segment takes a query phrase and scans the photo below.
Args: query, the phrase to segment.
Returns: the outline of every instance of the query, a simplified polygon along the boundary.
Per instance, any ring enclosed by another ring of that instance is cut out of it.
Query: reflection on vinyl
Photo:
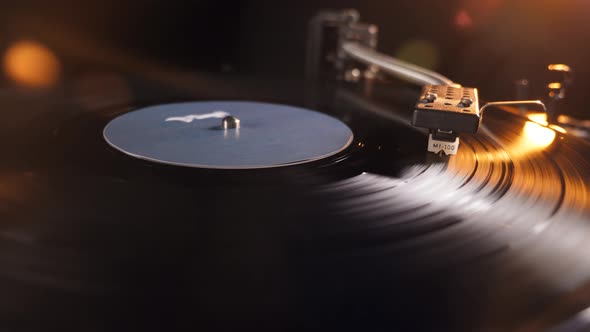
[[[2,126],[19,124],[20,131],[3,130],[3,162],[0,174],[0,327],[8,331],[70,330],[107,331],[241,330],[404,331],[535,331],[549,328],[584,311],[588,305],[580,295],[590,292],[589,144],[564,132],[502,109],[488,112],[477,135],[462,135],[458,155],[449,158],[425,152],[427,132],[410,126],[412,108],[385,104],[399,95],[376,89],[373,101],[341,88],[321,94],[311,107],[301,100],[301,94],[278,96],[275,91],[298,91],[293,86],[270,82],[239,82],[215,88],[199,96],[203,100],[216,100],[223,90],[228,100],[249,99],[274,101],[316,109],[322,112],[275,104],[208,101],[181,103],[176,87],[143,85],[132,91],[137,100],[128,105],[106,105],[80,109],[69,96],[51,95],[50,101],[26,98],[3,101],[7,107],[18,104],[20,112],[7,113]],[[223,120],[230,115],[241,121],[225,131]],[[190,168],[155,163],[144,159],[208,167]],[[244,167],[287,165],[246,171],[223,168]],[[419,91],[405,88],[394,92],[417,97]],[[25,127],[31,135],[22,136]]]

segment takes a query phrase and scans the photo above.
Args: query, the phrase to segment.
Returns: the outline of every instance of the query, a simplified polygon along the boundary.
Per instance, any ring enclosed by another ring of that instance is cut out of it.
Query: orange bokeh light
[[[454,23],[458,28],[468,28],[472,26],[473,25],[473,21],[469,13],[464,9],[460,9],[455,16]]]
[[[527,151],[541,149],[545,148],[552,144],[555,139],[556,135],[555,131],[552,130],[535,122],[527,121],[524,126],[523,131],[523,135],[520,148]]]
[[[552,64],[548,65],[548,67],[549,70],[561,71],[565,71],[570,72],[571,70],[571,69],[568,65],[564,64]]]
[[[60,63],[56,55],[50,49],[38,42],[25,40],[16,42],[9,47],[4,55],[3,62],[4,71],[7,76],[14,81],[25,86],[38,87],[47,87],[53,85],[59,79],[61,68]]]

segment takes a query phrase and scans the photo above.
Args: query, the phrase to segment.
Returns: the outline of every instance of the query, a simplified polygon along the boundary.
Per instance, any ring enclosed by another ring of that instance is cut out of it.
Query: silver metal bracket
[[[524,105],[535,106],[541,108],[546,114],[547,110],[547,109],[544,103],[539,100],[523,100],[519,101],[501,101],[489,102],[484,105],[480,110],[480,116],[482,116],[484,111],[489,107],[492,106],[517,106]]]
[[[324,78],[351,81],[358,81],[368,74],[372,76],[376,75],[376,67],[360,63],[352,60],[343,49],[343,44],[352,43],[373,50],[377,47],[378,29],[376,25],[360,22],[360,15],[356,10],[347,9],[340,11],[324,11],[317,14],[309,21],[306,66],[306,77],[312,79],[320,79]]]
[[[362,79],[373,80],[378,74],[383,73],[411,83],[420,85],[431,84],[453,85],[452,80],[438,73],[392,57],[377,51],[378,29],[376,25],[360,22],[360,17],[358,11],[349,9],[338,12],[320,12],[309,22],[306,67],[306,77],[312,79],[330,78],[356,82]]]

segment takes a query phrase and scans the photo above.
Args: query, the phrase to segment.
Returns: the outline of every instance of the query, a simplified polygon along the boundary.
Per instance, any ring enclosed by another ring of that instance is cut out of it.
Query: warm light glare
[[[533,121],[526,121],[523,127],[521,135],[511,145],[506,146],[506,150],[513,160],[528,156],[530,154],[539,152],[550,146],[554,142],[557,135],[556,132],[561,132],[565,133],[564,129],[558,126],[551,125],[548,127],[537,122]]]
[[[563,128],[557,125],[552,124],[548,126],[550,128],[556,131],[564,134],[568,132]]]
[[[570,67],[568,65],[564,64],[552,64],[548,66],[549,71],[550,70],[561,71],[565,71],[569,72],[570,71]]]
[[[532,113],[527,116],[529,120],[530,120],[541,125],[546,126],[548,125],[547,116],[547,114],[545,113]]]
[[[47,47],[37,42],[31,41],[20,41],[11,45],[5,53],[3,61],[4,71],[8,77],[20,84],[35,87],[46,87],[52,85],[58,80],[60,73],[60,64],[55,54]]]
[[[556,132],[535,122],[527,121],[524,126],[523,131],[523,148],[542,149],[547,147],[552,144],[556,136]]]
[[[548,83],[548,88],[551,89],[555,90],[560,89],[562,88],[562,84],[558,82]]]

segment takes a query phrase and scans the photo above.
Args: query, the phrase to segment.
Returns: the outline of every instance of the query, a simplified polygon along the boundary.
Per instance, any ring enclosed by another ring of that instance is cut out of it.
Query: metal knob
[[[436,100],[437,96],[437,94],[435,93],[427,93],[421,101],[427,103],[435,102],[433,101]]]
[[[240,120],[237,118],[230,115],[231,116],[225,116],[222,120],[222,125],[223,129],[232,129],[239,128],[240,126]]]
[[[459,105],[461,107],[469,107],[473,103],[473,99],[469,97],[465,97],[461,98]]]

